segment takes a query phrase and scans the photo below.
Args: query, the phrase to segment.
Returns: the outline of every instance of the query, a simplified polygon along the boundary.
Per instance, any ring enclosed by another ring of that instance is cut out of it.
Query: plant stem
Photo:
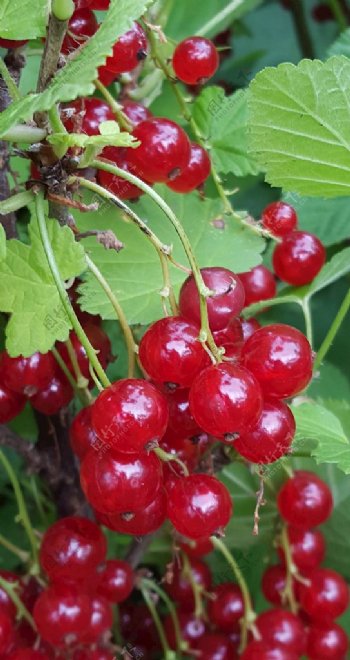
[[[193,576],[191,565],[188,556],[183,551],[182,555],[183,569],[183,574],[190,584],[192,589],[194,600],[195,605],[194,610],[194,614],[196,618],[201,618],[203,615],[203,601],[202,596],[203,588],[198,584],[196,582]]]
[[[308,299],[304,299],[302,302],[302,308],[304,316],[305,322],[306,336],[312,348],[313,345],[313,334],[312,319],[310,307]]]
[[[120,127],[129,132],[132,130],[133,126],[129,119],[122,110],[120,105],[114,98],[107,88],[98,80],[94,81],[95,88],[99,90],[107,102],[115,116],[116,119]]]
[[[36,632],[36,626],[34,620],[32,616],[27,609],[15,589],[19,587],[19,583],[9,582],[0,576],[0,586],[7,594],[10,598],[14,604],[17,610],[17,614],[26,619],[26,620]]]
[[[244,604],[244,617],[241,623],[241,640],[240,651],[243,652],[247,644],[249,628],[253,625],[256,618],[247,584],[239,567],[236,561],[222,541],[215,537],[211,537],[214,547],[221,552],[232,569],[238,584],[241,590]]]
[[[8,92],[10,96],[13,101],[20,100],[21,96],[17,86],[10,73],[3,59],[0,56],[0,75],[4,80],[6,84]]]
[[[160,447],[155,447],[153,450],[160,460],[164,462],[176,462],[181,468],[184,476],[189,476],[189,472],[187,467],[184,462],[180,459],[174,454],[169,453]]]
[[[294,593],[293,583],[293,579],[297,571],[292,559],[291,547],[290,546],[287,529],[286,525],[283,525],[280,540],[281,538],[281,546],[284,552],[284,556],[286,568],[286,583],[283,595],[288,601],[292,614],[297,614],[298,608]]]
[[[140,588],[142,595],[149,610],[157,630],[161,644],[163,649],[164,655],[165,660],[173,655],[169,646],[161,620],[159,616],[155,605],[147,589],[141,586]]]
[[[19,513],[19,517],[22,523],[27,535],[31,548],[34,564],[37,564],[38,560],[38,545],[30,520],[23,495],[20,486],[19,482],[10,462],[8,460],[2,450],[0,450],[0,461],[3,465],[10,480],[13,488],[17,503]]]
[[[339,0],[328,0],[328,5],[329,5],[338,24],[340,31],[344,31],[347,28],[348,24],[346,17],[346,16],[340,3]]]
[[[17,556],[20,560],[21,562],[25,563],[27,562],[29,558],[29,554],[25,551],[22,550],[15,545],[7,539],[1,534],[0,535],[0,544],[10,552]]]
[[[350,289],[349,289],[330,327],[326,336],[322,343],[320,348],[317,354],[314,364],[314,369],[318,368],[324,359],[329,350],[338,331],[350,308]]]
[[[181,651],[186,649],[186,643],[183,639],[182,636],[179,622],[175,606],[174,605],[171,600],[163,589],[161,589],[157,583],[147,578],[142,578],[141,585],[144,585],[148,590],[152,590],[157,593],[166,605],[171,617],[173,622],[175,635],[177,644],[178,658],[181,658]]]
[[[34,144],[41,141],[45,139],[47,135],[47,131],[41,128],[29,126],[22,124],[24,125],[14,125],[9,129],[1,136],[1,140],[19,143]]]
[[[290,4],[290,8],[297,38],[299,43],[300,49],[303,57],[311,59],[315,59],[315,54],[313,45],[307,22],[305,16],[303,4],[300,0],[291,0]]]
[[[44,51],[41,62],[37,88],[37,92],[43,92],[56,72],[58,65],[62,43],[68,26],[68,20],[59,20],[55,15],[51,13],[46,37]]]
[[[120,304],[108,283],[101,272],[87,254],[86,259],[89,270],[91,271],[99,283],[109,299],[116,313],[124,335],[128,356],[128,377],[133,379],[135,372],[135,366],[137,349],[137,345],[130,327],[124,312]]]
[[[55,258],[50,241],[48,233],[44,209],[44,199],[42,193],[38,193],[36,199],[36,209],[40,234],[43,246],[51,273],[55,282],[62,304],[77,336],[84,348],[88,357],[90,363],[104,387],[108,387],[110,383],[97,357],[96,352],[85,333],[74,311],[63,283],[61,277]]]

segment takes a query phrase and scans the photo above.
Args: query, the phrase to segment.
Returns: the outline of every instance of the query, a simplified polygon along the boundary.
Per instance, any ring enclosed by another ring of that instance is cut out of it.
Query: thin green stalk
[[[328,0],[328,3],[338,24],[340,31],[344,31],[348,26],[348,22],[347,21],[346,16],[340,3],[339,0]]]
[[[0,56],[0,75],[3,79],[7,87],[10,96],[13,101],[20,100],[21,96],[17,86],[10,73],[3,59]]]
[[[161,461],[170,463],[173,462],[177,463],[181,468],[184,476],[189,476],[189,472],[187,467],[184,462],[180,459],[174,454],[169,453],[160,447],[157,447],[153,448],[154,453],[155,453]]]
[[[184,577],[187,579],[191,586],[195,603],[194,612],[195,617],[200,618],[203,616],[203,587],[199,584],[197,584],[195,580],[192,572],[192,568],[188,556],[184,552],[182,553],[183,571]]]
[[[84,377],[81,371],[76,352],[73,346],[72,342],[69,337],[65,342],[69,358],[71,362],[75,376],[78,388],[82,389],[86,388],[88,384],[88,380]]]
[[[21,562],[26,563],[29,559],[29,553],[20,549],[1,534],[0,535],[0,544],[10,552],[19,558]]]
[[[307,299],[302,300],[302,308],[304,316],[305,322],[306,336],[312,348],[313,345],[313,336],[312,317],[309,303]]]
[[[72,387],[81,401],[84,405],[88,405],[94,400],[88,388],[84,384],[84,387],[80,387],[72,375],[64,361],[55,346],[51,350],[58,364],[67,378]]]
[[[297,602],[295,598],[293,580],[295,575],[297,571],[296,567],[292,559],[292,554],[286,525],[283,525],[283,527],[280,538],[281,540],[281,546],[283,550],[284,554],[284,558],[286,567],[286,582],[284,591],[283,595],[287,600],[290,607],[292,613],[297,615],[298,609]]]
[[[350,308],[350,289],[349,289],[338,311],[318,352],[314,364],[314,369],[318,369],[320,365],[324,359],[330,348],[338,331]]]
[[[181,652],[187,648],[187,643],[183,640],[180,627],[179,621],[175,607],[171,600],[163,589],[161,589],[157,583],[147,578],[142,578],[141,584],[145,586],[149,590],[156,592],[164,602],[168,610],[173,622],[178,654],[178,658],[181,658]]]
[[[2,140],[7,141],[18,143],[33,144],[40,142],[47,137],[47,131],[44,129],[36,127],[28,126],[24,124],[19,125],[15,125],[8,129],[1,137]]]
[[[23,602],[19,596],[16,590],[19,586],[19,582],[17,583],[13,582],[9,582],[0,576],[0,586],[7,594],[15,605],[18,614],[26,620],[36,632],[37,629],[34,620],[32,616],[25,606]]]
[[[96,352],[85,333],[74,311],[63,283],[59,271],[52,248],[48,234],[44,208],[44,199],[42,193],[38,193],[36,197],[36,209],[40,234],[43,246],[50,269],[54,280],[63,306],[77,336],[84,348],[88,357],[90,363],[104,387],[108,387],[110,383],[97,357]]]
[[[140,589],[145,602],[149,610],[157,630],[163,651],[165,660],[176,657],[170,648],[168,643],[162,623],[157,611],[156,607],[150,595],[149,591],[141,586]]]
[[[120,127],[129,132],[132,130],[133,126],[129,119],[122,110],[120,105],[115,99],[109,91],[99,80],[95,80],[94,84],[97,90],[98,89],[105,99],[113,112],[118,123]]]
[[[34,564],[38,564],[38,544],[30,520],[25,502],[18,479],[9,461],[1,449],[0,450],[0,461],[3,465],[10,480],[13,488],[17,503],[20,520],[26,532],[31,548]]]

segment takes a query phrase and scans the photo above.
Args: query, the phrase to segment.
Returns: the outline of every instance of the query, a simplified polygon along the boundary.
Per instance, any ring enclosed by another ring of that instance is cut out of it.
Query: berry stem
[[[33,618],[30,613],[27,609],[18,595],[15,589],[19,587],[19,583],[13,582],[9,582],[0,576],[0,586],[7,594],[14,604],[17,610],[17,615],[19,614],[21,618],[24,618],[30,624],[32,628],[36,631],[36,626]]]
[[[221,552],[232,569],[238,584],[241,590],[244,604],[244,616],[242,621],[241,619],[241,639],[240,652],[244,651],[248,640],[248,630],[252,628],[256,617],[253,607],[248,587],[241,571],[236,561],[225,545],[222,540],[212,536],[211,539],[215,548]]]
[[[350,289],[349,289],[339,308],[337,313],[330,327],[326,336],[321,345],[320,349],[318,350],[316,358],[314,364],[314,369],[318,369],[324,359],[330,348],[340,327],[348,312],[350,307]]]
[[[132,132],[132,125],[125,114],[122,110],[120,105],[114,98],[107,88],[98,80],[94,81],[95,88],[99,90],[107,102],[115,116],[116,120],[121,128],[128,132]]]
[[[309,302],[307,298],[305,298],[302,302],[302,308],[304,316],[305,322],[306,335],[309,342],[312,348],[313,342],[313,334],[312,319],[310,307]]]
[[[39,142],[45,139],[47,135],[47,130],[37,127],[29,126],[25,124],[15,125],[10,128],[1,136],[1,140],[11,142],[30,144],[34,144]]]
[[[0,535],[0,544],[10,552],[15,555],[19,558],[21,562],[25,563],[27,562],[29,558],[29,554],[25,551],[22,550],[15,545],[7,539],[1,534]]]
[[[104,387],[108,387],[110,383],[97,357],[96,351],[94,349],[85,333],[77,317],[71,304],[67,293],[61,278],[49,238],[44,209],[44,199],[42,193],[38,193],[36,197],[36,209],[40,234],[45,254],[63,306],[77,336],[84,348],[89,359],[90,363]]]
[[[77,381],[73,377],[61,356],[57,350],[55,346],[51,350],[58,364],[64,373],[71,385],[78,395],[84,405],[89,405],[92,401],[92,397],[89,391],[85,385],[86,379],[84,379],[83,387],[79,385]],[[68,351],[68,345],[67,348]]]
[[[340,0],[328,0],[328,5],[329,5],[338,24],[340,31],[344,31],[348,26],[347,20],[345,14],[339,1]]]
[[[191,566],[188,556],[184,553],[181,553],[182,557],[183,567],[183,573],[187,580],[190,582],[193,593],[195,606],[194,610],[194,614],[196,618],[202,618],[203,614],[202,587],[196,583],[193,577]]]
[[[179,622],[175,606],[174,605],[164,590],[160,588],[158,584],[152,580],[148,578],[143,578],[140,585],[144,585],[148,590],[153,591],[158,594],[165,604],[168,610],[173,622],[176,641],[177,647],[178,657],[181,658],[181,652],[186,649],[186,643],[183,639],[182,636]]]
[[[293,584],[293,579],[297,572],[295,564],[293,563],[291,549],[289,541],[287,529],[286,525],[283,525],[282,531],[280,536],[281,546],[284,552],[285,561],[286,569],[286,583],[284,591],[282,597],[287,599],[291,610],[293,614],[297,614],[298,608],[296,600],[294,595]]]
[[[184,476],[189,476],[189,472],[187,467],[177,456],[167,452],[163,449],[160,447],[155,447],[153,450],[160,460],[164,462],[175,462],[181,467]]]
[[[145,602],[149,610],[157,630],[162,647],[164,652],[164,656],[165,660],[170,660],[176,657],[169,647],[165,632],[160,618],[155,605],[153,601],[149,591],[145,587],[141,586],[140,589]]]
[[[10,96],[13,101],[19,100],[21,97],[19,90],[8,69],[4,61],[0,56],[0,75],[5,82]]]

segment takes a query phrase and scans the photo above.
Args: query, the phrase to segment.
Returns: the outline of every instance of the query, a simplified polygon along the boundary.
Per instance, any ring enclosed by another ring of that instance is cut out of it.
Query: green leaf
[[[49,87],[42,94],[30,94],[24,98],[12,103],[0,116],[0,137],[14,124],[30,119],[34,113],[49,110],[55,103],[73,100],[79,96],[88,96],[94,92],[93,80],[97,78],[97,70],[100,65],[104,64],[106,57],[111,54],[113,46],[117,39],[131,27],[133,21],[143,14],[150,0],[111,0],[111,4],[105,18],[96,34],[92,36],[84,46],[77,50],[66,66],[57,73]]]
[[[0,225],[0,261],[4,260],[6,256],[7,247],[6,240],[6,236],[5,231],[3,225]]]
[[[303,60],[296,66],[288,63],[264,70],[256,76],[250,86],[249,108],[250,118],[251,150],[266,173],[266,180],[272,185],[311,196],[332,197],[340,195],[348,195],[350,191],[350,168],[349,164],[350,146],[350,89],[348,83],[350,72],[350,62],[347,58],[340,56],[332,58],[326,62]]]
[[[293,205],[298,215],[298,223],[300,229],[314,234],[318,236],[325,246],[329,246],[342,241],[348,238],[350,234],[349,223],[349,217],[350,197],[341,197],[328,199],[304,197],[294,194],[287,193],[284,197],[285,201]]]
[[[0,7],[0,37],[6,39],[20,40],[21,39],[34,39],[45,35],[49,12],[51,4],[49,0],[2,0]]]
[[[32,218],[29,228],[30,246],[16,240],[8,240],[6,259],[0,263],[0,311],[12,314],[6,328],[6,347],[11,356],[23,355],[28,356],[37,351],[44,353],[51,349],[56,340],[63,341],[67,339],[71,325],[63,308],[42,247],[36,218]],[[73,232],[67,227],[60,227],[56,220],[51,220],[48,226],[50,239],[62,279],[66,280],[81,274],[86,268],[83,246],[75,242]]]
[[[130,323],[135,324],[146,324],[162,315],[161,299],[159,294],[163,286],[159,259],[154,249],[142,232],[133,224],[127,222],[116,208],[104,203],[99,211],[80,214],[76,212],[76,221],[80,231],[92,229],[112,229],[125,246],[123,250],[117,254],[113,251],[106,250],[92,238],[83,242],[89,250],[91,257],[102,271],[121,303]],[[165,186],[158,186],[158,191],[180,219],[189,237],[192,246],[201,266],[220,265],[237,272],[242,272],[261,262],[260,254],[264,246],[263,240],[233,220],[222,217],[220,200],[201,200],[197,193],[186,195],[179,195],[171,191]],[[145,195],[133,208],[149,225],[164,243],[173,246],[173,254],[176,261],[187,265],[187,260],[176,233],[162,211]],[[87,282],[80,287],[82,294],[81,304],[86,311],[99,314],[105,319],[115,319],[115,312],[95,279],[87,273]],[[181,270],[171,267],[172,279],[177,292],[186,276]]]
[[[262,0],[213,0],[203,3],[198,12],[198,4],[197,0],[177,0],[173,4],[173,8],[169,16],[166,28],[167,35],[176,40],[180,40],[186,37],[190,34],[197,34],[201,36],[212,37],[231,25],[233,21],[239,18],[261,3]]]
[[[343,55],[350,58],[350,28],[346,29],[339,37],[331,46],[328,51],[328,57],[339,55]]]
[[[24,191],[11,196],[4,200],[0,202],[0,215],[5,215],[16,211],[24,207],[33,202],[33,193],[30,191]]]
[[[208,146],[213,163],[218,171],[226,174],[231,172],[240,177],[250,174],[257,174],[259,169],[255,161],[248,153],[247,126],[247,94],[240,90],[227,98],[222,88],[212,86],[204,90],[197,98],[193,107],[193,118]]]

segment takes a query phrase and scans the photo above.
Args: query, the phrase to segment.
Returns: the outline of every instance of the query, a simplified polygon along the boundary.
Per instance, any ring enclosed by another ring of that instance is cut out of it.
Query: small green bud
[[[74,12],[75,6],[73,0],[53,0],[52,5],[52,13],[58,20],[65,21],[70,19]]]

